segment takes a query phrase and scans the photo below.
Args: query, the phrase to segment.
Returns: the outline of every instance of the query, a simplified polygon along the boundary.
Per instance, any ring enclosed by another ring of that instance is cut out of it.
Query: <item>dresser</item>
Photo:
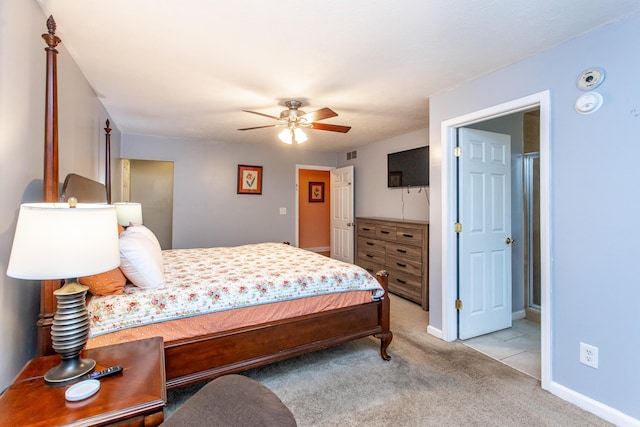
[[[384,218],[362,217],[356,217],[357,232],[356,247],[356,264],[373,274],[383,269],[388,271],[389,291],[419,304],[427,311],[429,307],[428,293],[428,222],[422,221],[408,221]]]

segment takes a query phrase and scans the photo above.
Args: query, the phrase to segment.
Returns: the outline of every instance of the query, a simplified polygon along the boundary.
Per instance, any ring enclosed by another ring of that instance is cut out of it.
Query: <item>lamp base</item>
[[[89,325],[89,319],[85,301],[87,287],[78,283],[77,279],[67,279],[64,286],[53,292],[57,300],[57,310],[52,323],[51,332],[53,349],[61,356],[61,363],[47,372],[44,379],[47,384],[60,384],[75,380],[92,371],[97,363],[91,359],[81,359],[80,355],[88,339]]]
[[[96,364],[95,360],[82,358],[76,357],[78,358],[66,359],[62,359],[61,363],[47,372],[44,377],[46,383],[53,384],[59,384],[69,382],[77,379],[91,372],[95,368]]]

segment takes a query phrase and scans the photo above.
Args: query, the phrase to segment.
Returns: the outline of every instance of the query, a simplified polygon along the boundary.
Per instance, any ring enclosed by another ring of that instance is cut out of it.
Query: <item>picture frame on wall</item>
[[[262,186],[263,168],[262,166],[242,165],[238,165],[237,194],[247,194],[262,195]]]
[[[324,202],[324,198],[325,182],[309,182],[309,202]]]

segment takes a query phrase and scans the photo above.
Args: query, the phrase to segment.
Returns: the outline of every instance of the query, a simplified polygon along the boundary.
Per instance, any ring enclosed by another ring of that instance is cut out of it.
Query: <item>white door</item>
[[[331,251],[331,257],[343,261],[350,263],[354,263],[354,170],[353,166],[345,167],[331,170],[330,187],[330,201],[331,217],[330,221],[331,235],[330,239]]]
[[[459,339],[465,339],[510,327],[512,319],[511,292],[511,197],[510,136],[501,134],[464,128],[459,130],[459,144],[461,151],[458,170],[459,220],[462,230],[459,235],[459,296],[462,306],[459,310]]]

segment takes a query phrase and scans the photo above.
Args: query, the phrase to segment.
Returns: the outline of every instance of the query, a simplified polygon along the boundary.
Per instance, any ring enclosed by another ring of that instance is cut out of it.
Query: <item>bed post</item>
[[[59,202],[58,189],[59,185],[58,168],[58,127],[57,104],[57,46],[62,40],[55,35],[56,25],[55,21],[51,15],[47,21],[48,32],[41,35],[47,44],[46,50],[46,89],[45,112],[44,155],[43,196],[45,202]],[[61,286],[60,280],[46,280],[41,282],[40,314],[37,322],[38,332],[38,355],[53,354],[50,332],[54,316],[57,309],[53,291]]]
[[[106,131],[105,138],[106,155],[105,162],[105,184],[107,195],[107,203],[110,204],[112,203],[111,194],[111,173],[110,156],[111,158],[110,149],[110,133],[112,129],[110,127],[110,122],[108,118],[106,121],[105,133]]]
[[[377,338],[381,340],[381,349],[380,347],[381,357],[385,360],[390,360],[391,357],[388,355],[386,351],[392,340],[393,335],[390,329],[390,299],[388,295],[388,273],[386,270],[382,270],[376,273],[376,277],[378,281],[385,290],[385,294],[380,306],[379,313],[380,325],[383,331],[374,335]]]

